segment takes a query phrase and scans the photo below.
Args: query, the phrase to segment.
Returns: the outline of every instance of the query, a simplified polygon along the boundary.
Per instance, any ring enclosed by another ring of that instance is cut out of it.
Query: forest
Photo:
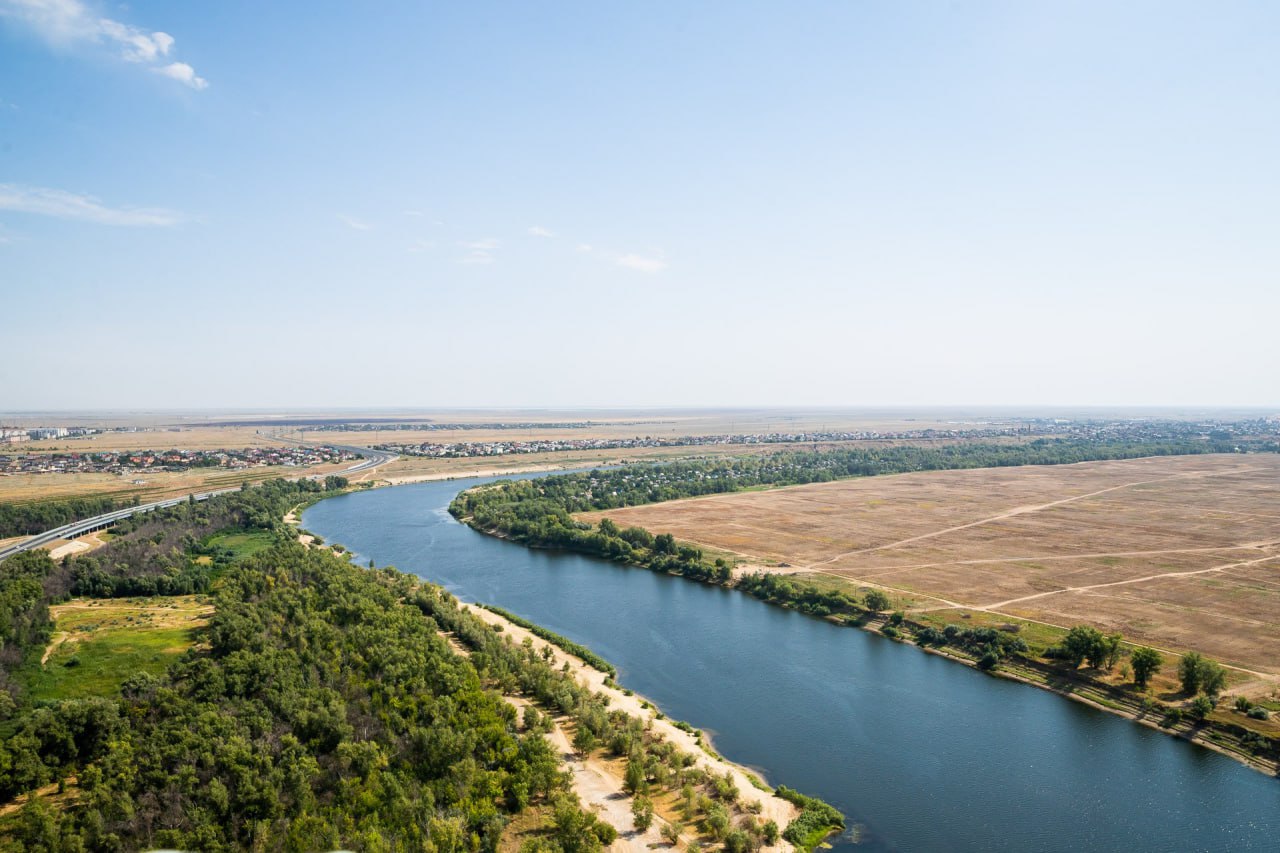
[[[33,535],[77,521],[138,504],[138,498],[120,499],[104,496],[44,500],[18,504],[0,504],[0,539],[12,537]]]
[[[213,617],[200,642],[161,678],[141,673],[126,682],[119,696],[92,696],[35,706],[22,697],[18,665],[0,712],[0,802],[52,783],[66,796],[55,806],[37,796],[0,824],[0,845],[6,849],[121,850],[161,847],[206,850],[233,849],[494,850],[507,818],[534,802],[545,803],[554,817],[542,849],[591,850],[612,832],[581,811],[567,790],[556,756],[542,737],[519,734],[513,709],[483,683],[473,664],[449,648],[432,617],[406,600],[417,595],[418,580],[391,570],[366,571],[324,549],[305,549],[281,529],[279,519],[291,505],[324,491],[325,485],[278,482],[140,518],[92,562],[53,563],[43,551],[0,563],[3,646],[37,657],[48,634],[47,606],[85,583],[101,594],[128,587],[131,576],[153,577],[152,563],[185,547],[194,556],[204,533],[225,524],[276,530],[274,547],[218,568]]]
[[[279,519],[291,508],[347,486],[336,480],[323,484],[278,481],[135,518],[91,558],[52,561],[44,551],[22,553],[0,564],[0,637],[8,665],[0,707],[0,804],[26,799],[0,819],[0,850],[95,850],[170,849],[494,851],[512,820],[527,812],[519,847],[528,853],[597,851],[617,838],[617,829],[582,808],[545,734],[553,717],[568,721],[576,750],[626,757],[637,825],[654,820],[648,795],[678,791],[686,820],[733,853],[747,853],[780,838],[781,829],[752,815],[727,781],[696,766],[695,758],[673,747],[525,645],[515,645],[447,593],[393,569],[364,569],[326,548],[305,548]],[[77,594],[137,596],[175,587],[207,590],[215,610],[195,645],[161,676],[141,671],[127,678],[117,693],[36,702],[21,689],[50,635],[49,606]],[[273,544],[257,553],[232,558],[208,544],[229,529],[266,532]],[[503,694],[523,694],[538,704],[519,715]],[[808,835],[825,835],[811,807],[804,824]],[[446,635],[467,647],[467,655],[452,649]]]

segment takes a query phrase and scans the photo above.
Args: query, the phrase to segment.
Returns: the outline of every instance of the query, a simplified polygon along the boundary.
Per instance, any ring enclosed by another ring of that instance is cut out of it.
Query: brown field
[[[1018,617],[1060,626],[1088,623],[1164,649],[1198,651],[1255,674],[1280,676],[1280,457],[1272,455],[1224,455],[1149,459],[1056,466],[932,472],[871,478],[685,500],[605,513],[621,525],[636,525],[737,554],[749,562],[841,578],[857,585],[884,587],[915,611],[959,609]]]
[[[150,471],[122,476],[104,473],[44,474],[0,474],[0,503],[20,503],[39,500],[91,496],[110,496],[126,499],[136,496],[143,502],[184,495],[201,491],[238,486],[242,482],[254,482],[281,477],[297,477],[305,475],[339,473],[354,463],[343,463],[308,467],[268,466],[238,470],[216,469],[194,469],[184,472]],[[137,479],[144,480],[142,484],[134,484]]]

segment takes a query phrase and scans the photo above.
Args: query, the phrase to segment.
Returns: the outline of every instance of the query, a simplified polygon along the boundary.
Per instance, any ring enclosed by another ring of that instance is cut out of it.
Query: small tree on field
[[[1195,652],[1190,652],[1181,659],[1179,666],[1179,676],[1184,692],[1191,694],[1201,691],[1210,696],[1216,696],[1225,687],[1226,673],[1223,667]]]
[[[1139,647],[1134,650],[1130,659],[1130,665],[1132,666],[1134,682],[1138,688],[1145,689],[1151,677],[1160,670],[1164,660],[1158,651],[1145,647]]]
[[[645,831],[652,825],[654,809],[651,801],[647,796],[639,795],[634,798],[631,810],[633,815],[634,825],[637,830]]]
[[[1213,710],[1214,706],[1212,700],[1206,696],[1202,695],[1196,697],[1191,706],[1190,710],[1191,716],[1198,720],[1202,720]]]
[[[891,605],[888,596],[879,590],[872,590],[865,595],[864,602],[868,610],[877,613],[887,609]]]

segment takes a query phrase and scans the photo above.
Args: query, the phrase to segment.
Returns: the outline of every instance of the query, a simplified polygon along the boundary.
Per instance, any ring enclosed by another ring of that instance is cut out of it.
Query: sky
[[[789,2],[509,3],[0,0],[0,411],[148,407],[1132,405],[1280,406],[1280,5],[1270,2]]]

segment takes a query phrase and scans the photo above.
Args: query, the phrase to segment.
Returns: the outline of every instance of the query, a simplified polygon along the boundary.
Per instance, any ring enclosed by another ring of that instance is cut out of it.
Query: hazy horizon
[[[232,2],[217,6],[51,0],[0,0],[0,303],[6,316],[0,407],[24,411],[326,408],[335,399],[355,408],[516,409],[925,407],[1265,409],[1280,406],[1274,377],[1280,361],[1280,159],[1280,54],[1274,50],[1280,7],[1262,3],[915,4],[911,3],[649,4],[642,7],[399,4],[317,9]]]

